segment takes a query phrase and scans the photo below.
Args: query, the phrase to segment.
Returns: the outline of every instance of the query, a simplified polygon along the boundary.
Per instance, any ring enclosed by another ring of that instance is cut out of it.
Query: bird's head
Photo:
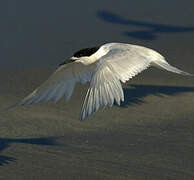
[[[87,59],[99,50],[100,46],[97,47],[87,48],[82,49],[78,51],[73,54],[73,57],[72,57],[67,60],[66,60],[60,64],[58,65],[61,66],[65,64],[71,63],[81,58]]]
[[[75,58],[88,57],[92,55],[97,52],[100,47],[99,45],[98,47],[86,48],[80,50],[74,53],[73,56]]]

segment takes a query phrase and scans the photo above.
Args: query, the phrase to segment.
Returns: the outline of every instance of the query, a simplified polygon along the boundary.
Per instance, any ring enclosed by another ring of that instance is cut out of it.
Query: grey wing
[[[81,116],[81,120],[93,113],[97,111],[100,107],[104,107],[107,105],[112,106],[115,100],[120,106],[120,101],[124,101],[124,97],[121,82],[125,82],[131,78],[144,70],[149,66],[151,61],[137,52],[138,53],[134,53],[128,50],[122,50],[117,49],[110,51],[104,56],[100,59],[95,72],[91,80],[89,88],[87,93],[85,99],[82,109]]]
[[[75,83],[78,82],[84,83],[90,81],[92,74],[92,65],[85,65],[80,62],[74,62],[72,63],[66,64],[62,66],[61,66],[52,74],[48,80],[44,82],[41,86],[36,89],[30,94],[20,102],[14,105],[15,106],[26,105],[33,104],[41,102],[48,102],[49,100],[53,100],[55,104],[64,94],[66,98],[67,101],[70,98],[74,89]]]

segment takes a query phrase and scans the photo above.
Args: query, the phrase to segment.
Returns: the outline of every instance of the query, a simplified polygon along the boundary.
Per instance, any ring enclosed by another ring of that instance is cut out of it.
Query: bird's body
[[[25,105],[37,103],[42,102],[47,102],[52,99],[56,103],[64,94],[67,101],[71,97],[74,87],[77,82],[85,83],[90,82],[89,88],[86,95],[81,114],[81,120],[93,113],[97,111],[100,107],[104,107],[108,105],[112,106],[115,100],[120,106],[120,101],[124,101],[124,96],[121,84],[127,81],[150,66],[154,66],[160,68],[176,73],[184,75],[192,75],[188,73],[180,70],[168,64],[164,57],[157,52],[151,49],[140,46],[128,44],[120,43],[108,43],[99,47],[89,48],[84,49],[79,51],[75,53],[73,57],[66,61],[62,63],[59,67],[47,81],[43,83],[40,87],[36,89],[22,101],[15,106],[21,105]]]

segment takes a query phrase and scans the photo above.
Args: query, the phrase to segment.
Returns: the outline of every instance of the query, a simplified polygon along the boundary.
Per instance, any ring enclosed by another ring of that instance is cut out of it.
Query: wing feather
[[[125,50],[117,48],[113,49],[109,51],[106,55],[100,58],[93,76],[91,80],[89,88],[83,105],[80,119],[82,120],[86,117],[95,112],[100,108],[102,108],[108,105],[111,107],[114,103],[115,100],[119,106],[121,101],[124,101],[124,96],[122,87],[120,82],[124,83],[136,75],[144,70],[149,67],[151,60],[139,53],[134,54],[133,52],[126,48]]]
[[[17,106],[33,104],[41,102],[47,102],[51,100],[53,100],[55,104],[64,94],[65,96],[67,101],[69,100],[73,92],[76,82],[86,83],[87,82],[91,80],[94,65],[85,65],[78,61],[76,61],[71,63],[61,66],[52,74],[48,80],[44,82],[41,86],[36,89],[30,94],[26,97],[20,102],[12,106],[12,107]]]

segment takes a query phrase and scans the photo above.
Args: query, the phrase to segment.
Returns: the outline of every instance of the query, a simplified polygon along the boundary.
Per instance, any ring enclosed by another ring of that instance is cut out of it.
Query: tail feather
[[[154,61],[154,64],[155,66],[166,70],[172,72],[183,75],[189,76],[193,76],[193,74],[188,73],[181,70],[177,68],[172,66],[165,61],[164,60],[162,61]]]

